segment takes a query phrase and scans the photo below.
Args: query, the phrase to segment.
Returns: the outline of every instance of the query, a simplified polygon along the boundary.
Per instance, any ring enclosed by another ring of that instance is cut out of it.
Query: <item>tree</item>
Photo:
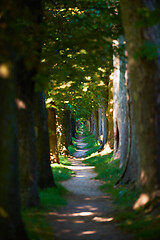
[[[160,186],[159,181],[160,177],[159,170],[160,155],[159,152],[159,138],[160,128],[159,119],[160,114],[159,107],[159,97],[160,91],[159,87],[160,75],[160,55],[156,45],[160,43],[159,32],[160,34],[160,23],[157,21],[159,12],[160,2],[156,0],[155,1],[137,0],[133,2],[125,0],[120,1],[124,29],[125,31],[125,36],[127,44],[129,73],[129,77],[131,84],[131,91],[133,103],[133,112],[135,119],[136,132],[137,136],[140,156],[140,172],[141,194],[134,207],[138,207],[145,204],[159,195],[159,190]]]
[[[50,155],[51,161],[55,163],[59,163],[59,155],[57,143],[57,137],[56,122],[57,124],[56,117],[56,111],[55,107],[56,107],[54,102],[50,102],[50,107],[48,107],[48,119],[49,135],[49,139],[50,151]]]
[[[4,52],[1,51],[0,68],[0,87],[1,107],[0,130],[0,161],[1,165],[0,170],[0,226],[1,238],[4,240],[15,240],[28,239],[25,232],[20,213],[20,202],[18,174],[18,153],[17,130],[16,116],[15,93],[15,85],[13,75],[13,62],[9,59],[5,59]],[[4,33],[1,28],[0,33]],[[7,50],[8,46],[6,46],[5,51]],[[2,56],[4,57],[3,62],[2,61]]]
[[[1,51],[0,58],[0,99],[1,97],[0,106],[1,110],[0,127],[0,165],[1,163],[0,172],[0,226],[1,238],[5,240],[17,240],[23,239],[27,240],[28,238],[25,232],[23,223],[21,217],[20,210],[21,212],[20,203],[19,183],[18,160],[18,150],[17,131],[16,112],[16,108],[15,85],[16,85],[14,73],[14,65],[16,58],[15,50],[14,45],[17,39],[15,33],[13,34],[11,42],[11,38],[10,33],[13,32],[14,28],[12,24],[15,19],[16,12],[15,5],[11,1],[9,5],[7,1],[0,1],[0,12],[1,16],[0,33],[1,37],[0,46]]]
[[[47,112],[45,104],[45,96],[44,91],[40,91],[42,92],[36,92],[34,98],[34,108],[36,136],[36,146],[38,165],[38,186],[41,188],[45,188],[50,187],[55,185],[52,172],[50,165],[50,155],[49,138],[48,127]]]

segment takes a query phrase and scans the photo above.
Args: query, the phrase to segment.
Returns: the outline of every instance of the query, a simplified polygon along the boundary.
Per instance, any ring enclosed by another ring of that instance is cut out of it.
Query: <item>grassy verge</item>
[[[73,155],[76,150],[77,145],[76,140],[76,139],[72,137],[72,145],[71,145],[68,147],[69,155],[73,156]]]
[[[86,157],[90,156],[91,154],[96,152],[100,149],[100,145],[99,141],[95,139],[94,135],[88,133],[86,137],[84,138],[83,142],[87,143],[87,145],[83,148],[85,149],[89,149],[86,153]]]
[[[48,220],[47,219],[47,212],[52,211],[58,208],[58,207],[66,205],[65,195],[68,191],[58,182],[69,179],[74,173],[74,172],[66,168],[65,169],[65,165],[71,165],[67,158],[64,156],[59,156],[60,164],[52,164],[52,169],[57,188],[49,188],[42,190],[39,191],[40,200],[41,204],[39,207],[30,209],[23,209],[22,212],[22,216],[25,226],[28,235],[30,240],[50,240],[50,239],[54,240],[54,234],[51,226]]]
[[[114,160],[113,162],[112,153],[104,156],[99,155],[95,157],[89,157],[83,162],[89,165],[94,165],[97,173],[97,179],[102,179],[105,183],[100,188],[111,195],[113,201],[113,205],[115,209],[114,221],[118,222],[120,227],[126,231],[132,232],[136,240],[156,240],[160,239],[160,215],[156,214],[152,214],[146,211],[142,210],[143,209],[134,211],[132,207],[138,197],[140,191],[132,185],[122,185],[118,187],[114,187],[115,182],[118,180],[123,170],[119,169],[119,160]]]

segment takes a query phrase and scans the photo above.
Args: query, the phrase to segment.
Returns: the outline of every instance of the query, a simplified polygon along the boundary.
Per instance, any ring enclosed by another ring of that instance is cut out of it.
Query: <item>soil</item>
[[[49,213],[49,218],[51,222],[55,236],[55,240],[133,240],[133,237],[123,232],[118,228],[118,224],[115,223],[111,198],[99,189],[99,187],[102,183],[101,181],[94,179],[96,175],[94,171],[94,167],[90,166],[86,166],[82,161],[84,159],[86,150],[82,149],[86,144],[82,142],[83,138],[81,136],[77,141],[77,150],[74,155],[74,158],[70,160],[73,166],[68,166],[68,168],[73,170],[76,174],[75,177],[61,183],[69,192],[67,196],[67,206],[63,207],[56,211]]]

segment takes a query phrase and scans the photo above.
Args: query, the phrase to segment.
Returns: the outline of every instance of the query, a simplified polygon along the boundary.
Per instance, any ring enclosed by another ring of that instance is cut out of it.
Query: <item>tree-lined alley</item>
[[[113,150],[113,159],[120,159],[119,168],[123,170],[121,176],[117,176],[116,186],[123,184],[130,184],[136,188],[140,189],[140,193],[133,207],[134,209],[149,206],[153,209],[159,205],[160,187],[160,51],[160,4],[158,0],[137,0],[133,1],[121,0],[100,0],[53,1],[26,0],[6,1],[2,0],[0,4],[0,50],[0,94],[1,98],[0,139],[0,156],[1,160],[0,175],[0,222],[1,236],[3,240],[28,239],[21,216],[21,208],[28,208],[40,206],[39,189],[56,188],[56,183],[49,163],[59,163],[59,157],[71,155],[76,145],[76,132],[82,124],[94,137],[97,144],[94,151]]]

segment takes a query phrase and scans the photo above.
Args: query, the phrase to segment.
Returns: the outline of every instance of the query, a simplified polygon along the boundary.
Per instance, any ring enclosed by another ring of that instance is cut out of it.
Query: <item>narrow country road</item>
[[[94,167],[90,166],[86,166],[82,161],[85,156],[86,150],[82,150],[85,144],[82,141],[82,136],[77,141],[77,151],[76,151],[73,159],[71,159],[72,166],[67,167],[71,169],[76,172],[76,176],[62,183],[66,188],[70,191],[67,198],[68,205],[58,210],[51,213],[50,214],[49,218],[52,224],[55,235],[55,240],[129,240],[133,239],[127,234],[123,233],[119,230],[117,225],[114,223],[113,210],[111,203],[110,197],[105,195],[102,191],[98,190],[101,183],[99,180],[95,180],[96,173],[94,171]]]

